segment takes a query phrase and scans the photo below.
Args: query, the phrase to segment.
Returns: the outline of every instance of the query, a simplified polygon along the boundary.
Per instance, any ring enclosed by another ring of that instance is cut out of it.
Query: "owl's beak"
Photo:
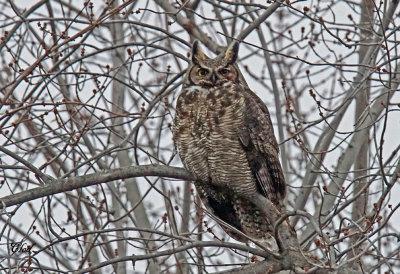
[[[217,77],[215,73],[212,73],[211,78],[210,76],[210,80],[211,80],[213,84],[215,84],[217,80]]]

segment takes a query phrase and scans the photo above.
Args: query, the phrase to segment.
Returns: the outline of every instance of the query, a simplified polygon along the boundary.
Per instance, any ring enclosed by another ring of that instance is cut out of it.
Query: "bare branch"
[[[57,180],[44,186],[31,189],[18,193],[1,198],[0,200],[2,204],[0,208],[2,208],[20,204],[25,202],[55,194],[93,185],[110,182],[115,180],[126,179],[135,177],[150,176],[157,176],[166,177],[184,180],[193,180],[194,178],[189,172],[182,168],[162,166],[158,165],[144,165],[142,166],[136,166],[113,169],[114,170],[106,170],[86,175]]]

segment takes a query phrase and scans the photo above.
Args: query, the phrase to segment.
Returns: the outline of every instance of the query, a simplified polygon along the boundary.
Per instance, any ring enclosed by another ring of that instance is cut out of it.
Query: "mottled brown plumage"
[[[235,63],[238,51],[238,43],[233,43],[225,53],[214,59],[210,59],[199,49],[199,45],[195,41],[192,52],[192,62],[189,66],[186,81],[177,102],[174,126],[174,141],[184,166],[199,178],[195,183],[197,191],[206,207],[217,217],[238,230],[253,240],[262,240],[270,238],[270,225],[265,217],[251,202],[250,198],[254,193],[259,192],[275,204],[280,211],[285,194],[285,184],[278,154],[279,148],[273,132],[273,128],[268,110],[259,97],[249,89]],[[226,232],[234,238],[240,241],[249,241],[246,237],[223,225]]]

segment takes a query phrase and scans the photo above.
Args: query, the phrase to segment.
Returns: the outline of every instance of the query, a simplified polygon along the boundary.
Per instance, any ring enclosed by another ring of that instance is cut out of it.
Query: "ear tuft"
[[[206,55],[203,52],[200,47],[198,39],[197,41],[196,39],[193,43],[192,47],[192,51],[191,56],[193,64],[194,63],[199,64],[199,62],[205,59],[206,59]]]
[[[228,62],[226,63],[231,64],[235,62],[236,62],[237,56],[238,58],[239,42],[237,41],[233,41],[228,47],[225,53],[224,58]]]

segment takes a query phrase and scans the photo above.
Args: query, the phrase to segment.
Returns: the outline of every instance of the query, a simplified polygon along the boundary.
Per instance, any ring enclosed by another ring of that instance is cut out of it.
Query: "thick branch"
[[[237,37],[236,39],[238,40],[242,40],[246,38],[253,30],[259,27],[259,25],[263,23],[268,17],[274,13],[276,9],[280,6],[283,1],[277,1],[272,4],[257,18],[242,31],[241,32]]]
[[[219,53],[224,49],[216,43],[196,25],[193,21],[186,17],[177,9],[171,5],[168,1],[159,0],[154,1],[167,12],[169,16],[176,20],[193,38],[200,40],[204,44],[212,51],[215,53]]]
[[[144,165],[142,166],[134,166],[101,171],[91,174],[64,179],[60,179],[51,184],[47,184],[44,186],[31,189],[15,194],[9,195],[0,199],[1,204],[0,209],[11,206],[16,205],[39,198],[40,198],[80,188],[121,179],[125,179],[134,177],[151,176],[158,176],[186,180],[192,180],[195,178],[188,171],[182,168],[157,165]]]

